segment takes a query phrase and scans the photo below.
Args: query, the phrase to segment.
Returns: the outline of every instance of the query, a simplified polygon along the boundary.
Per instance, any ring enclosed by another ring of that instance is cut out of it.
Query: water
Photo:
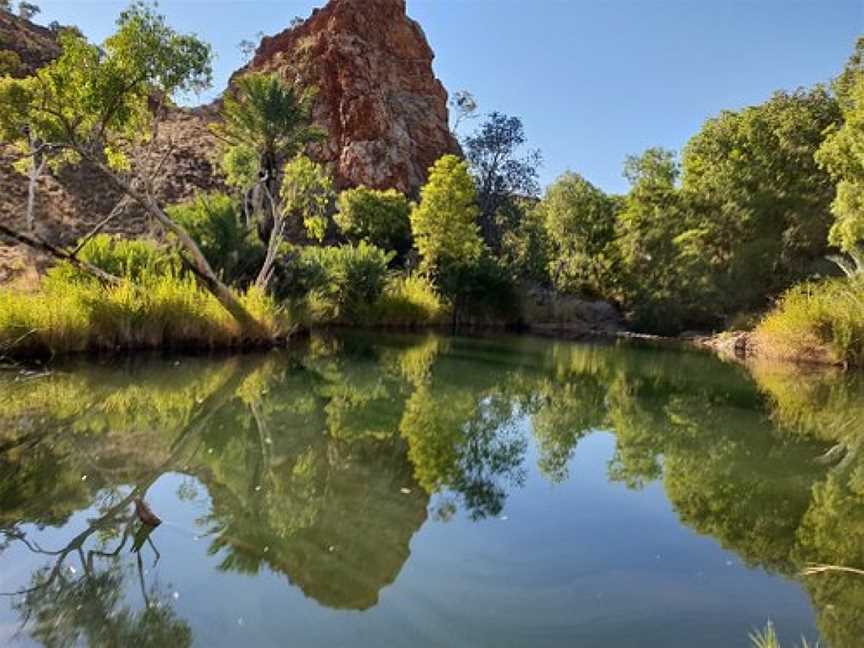
[[[860,378],[763,366],[748,370],[696,352],[617,345],[584,345],[524,338],[450,339],[431,336],[317,336],[293,352],[214,358],[139,357],[120,362],[66,361],[49,374],[0,372],[0,592],[0,645],[189,646],[746,646],[748,633],[771,619],[785,642],[818,638],[834,648],[864,645],[864,576],[835,573],[799,575],[811,563],[864,567],[864,463],[858,454],[864,395]],[[132,496],[143,497],[165,522],[150,533],[133,516]]]

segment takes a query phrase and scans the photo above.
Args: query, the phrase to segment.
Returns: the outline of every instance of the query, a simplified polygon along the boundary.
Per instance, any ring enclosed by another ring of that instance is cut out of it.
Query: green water
[[[315,339],[293,351],[219,358],[155,357],[57,364],[50,375],[16,369],[0,373],[0,626],[0,645],[109,646],[746,646],[748,633],[771,619],[788,645],[803,635],[835,648],[864,646],[864,577],[832,573],[801,577],[804,565],[822,563],[864,568],[864,462],[857,452],[864,413],[864,385],[859,377],[764,367],[745,369],[696,352],[617,345],[584,345],[524,338],[456,339],[421,336],[352,335]],[[164,523],[149,533],[132,514],[131,497],[142,496]]]

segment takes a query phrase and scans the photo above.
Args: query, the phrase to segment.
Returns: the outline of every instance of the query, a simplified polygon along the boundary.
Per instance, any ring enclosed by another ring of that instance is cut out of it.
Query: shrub
[[[128,278],[134,282],[145,282],[153,278],[168,275],[179,275],[182,271],[182,265],[178,254],[163,249],[154,241],[143,239],[128,239],[106,234],[100,234],[89,240],[77,254],[77,258],[115,276]],[[77,270],[68,264],[61,264],[49,272],[62,280],[95,281],[92,276]]]
[[[335,217],[335,222],[344,236],[353,242],[365,241],[386,250],[393,250],[401,255],[407,252],[411,244],[410,214],[411,204],[405,195],[395,190],[380,191],[363,187],[342,191],[337,202],[338,212]]]
[[[477,324],[486,323],[491,320],[495,323],[515,323],[520,319],[519,308],[519,301],[512,276],[498,261],[488,255],[484,255],[476,263],[448,265],[439,275],[439,283],[443,292],[451,301],[454,326],[462,323]]]
[[[345,245],[337,247],[307,247],[287,252],[279,266],[276,284],[279,296],[303,300],[313,322],[336,322],[343,323],[359,321],[382,293],[390,261],[394,255],[362,241],[358,246]]]
[[[767,354],[790,359],[827,361],[861,366],[864,361],[864,278],[832,279],[817,283],[808,283],[797,286],[786,292],[773,311],[762,320],[756,330],[757,345]]]
[[[429,279],[421,275],[412,275],[395,275],[388,278],[381,295],[375,303],[369,316],[368,323],[381,326],[404,327],[412,327],[442,323],[448,314],[448,310],[435,287]]]
[[[210,264],[223,278],[226,282],[245,286],[254,280],[263,263],[266,250],[255,234],[243,222],[240,206],[236,200],[224,194],[216,194],[200,194],[190,201],[172,206],[167,209],[169,215],[188,232],[198,245]]]

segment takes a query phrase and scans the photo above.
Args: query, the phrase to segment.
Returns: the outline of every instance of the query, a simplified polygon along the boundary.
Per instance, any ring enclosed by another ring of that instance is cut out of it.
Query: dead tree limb
[[[89,263],[79,260],[66,251],[56,247],[40,239],[36,239],[12,230],[4,225],[0,224],[0,234],[31,248],[49,254],[55,258],[69,262],[76,268],[93,276],[105,283],[115,285],[121,283],[122,279],[104,271],[97,267]]]

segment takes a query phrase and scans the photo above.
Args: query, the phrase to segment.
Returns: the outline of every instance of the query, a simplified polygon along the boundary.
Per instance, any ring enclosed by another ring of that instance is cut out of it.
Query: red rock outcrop
[[[332,0],[324,8],[316,10],[306,22],[263,40],[250,64],[242,71],[274,71],[289,80],[316,87],[315,121],[329,132],[327,142],[311,152],[313,156],[330,165],[339,188],[361,184],[376,188],[395,188],[414,195],[426,179],[428,169],[441,155],[458,151],[458,145],[449,131],[446,89],[434,75],[432,64],[434,55],[419,24],[407,17],[405,0]]]

